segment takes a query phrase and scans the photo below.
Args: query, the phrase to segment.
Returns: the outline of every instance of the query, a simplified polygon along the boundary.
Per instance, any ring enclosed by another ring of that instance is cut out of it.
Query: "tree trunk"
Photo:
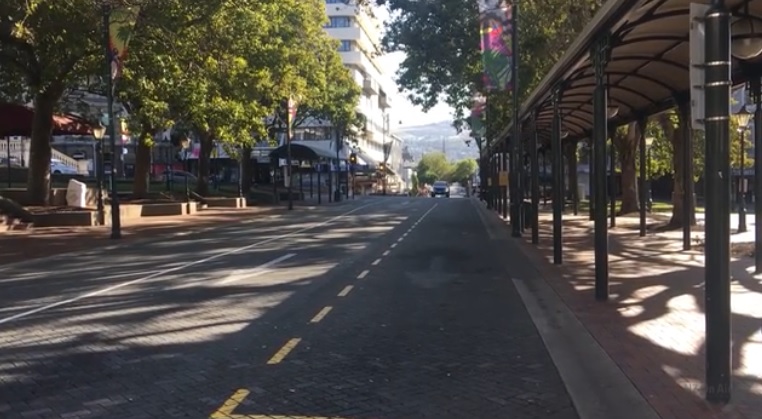
[[[238,175],[242,177],[241,181],[244,197],[248,197],[251,191],[252,183],[253,167],[251,158],[252,150],[252,146],[247,145],[242,148],[242,154],[241,156],[242,160],[241,164],[242,172]]]
[[[152,139],[151,135],[152,129],[144,128],[136,147],[134,183],[133,184],[133,197],[137,199],[142,199],[146,197],[148,193],[148,188],[150,177],[150,169],[152,145]]]
[[[621,167],[622,203],[620,214],[636,213],[639,209],[639,200],[637,183],[636,154],[640,129],[637,123],[630,123],[627,129],[627,132],[617,145]]]
[[[684,222],[683,217],[683,202],[682,198],[684,189],[683,168],[683,161],[681,156],[684,148],[683,137],[683,132],[684,126],[689,122],[681,120],[676,128],[671,118],[671,114],[660,114],[658,121],[665,135],[670,141],[673,147],[672,159],[673,175],[673,183],[672,202],[673,210],[669,225],[675,228],[682,227]],[[693,202],[691,212],[691,225],[696,225],[695,210],[695,200],[690,200]],[[694,192],[690,191],[691,195]]]
[[[50,198],[50,185],[51,138],[53,122],[53,113],[57,98],[50,94],[44,92],[36,95],[34,99],[34,115],[29,154],[29,167],[27,183],[27,193],[30,204],[35,205],[48,205]]]
[[[208,195],[208,190],[210,175],[209,177],[210,169],[210,158],[213,147],[213,143],[211,135],[208,133],[200,133],[200,150],[198,160],[198,179],[196,187],[196,193],[202,196]]]

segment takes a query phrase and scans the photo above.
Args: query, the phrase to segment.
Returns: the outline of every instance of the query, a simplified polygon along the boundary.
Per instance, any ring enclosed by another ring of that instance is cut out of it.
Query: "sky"
[[[425,125],[438,122],[451,120],[452,109],[448,106],[444,104],[439,104],[427,112],[423,112],[421,108],[412,104],[405,96],[405,94],[398,92],[394,80],[395,75],[405,57],[404,52],[396,52],[391,54],[387,54],[379,58],[381,66],[385,69],[388,84],[394,87],[394,94],[392,97],[392,104],[390,120],[392,127],[401,128],[414,126]],[[378,7],[374,7],[374,13],[382,22],[386,22],[389,18],[389,12],[384,8]]]
[[[400,128],[414,126],[430,124],[447,120],[451,120],[452,109],[445,104],[439,104],[426,113],[423,112],[421,108],[411,103],[405,96],[405,94],[397,92],[396,86],[393,79],[395,74],[405,57],[404,52],[396,52],[391,54],[387,54],[380,58],[381,65],[385,68],[389,84],[394,86],[395,93],[392,99],[391,117],[392,126],[396,125]]]

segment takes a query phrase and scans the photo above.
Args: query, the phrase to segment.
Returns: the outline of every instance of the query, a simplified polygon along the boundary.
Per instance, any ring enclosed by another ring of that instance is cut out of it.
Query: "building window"
[[[336,28],[351,27],[351,21],[349,17],[343,16],[339,16],[341,17],[330,17],[329,22],[326,26],[328,28]]]
[[[348,40],[341,40],[341,42],[339,46],[338,51],[342,52],[351,51],[352,47],[352,42]]]

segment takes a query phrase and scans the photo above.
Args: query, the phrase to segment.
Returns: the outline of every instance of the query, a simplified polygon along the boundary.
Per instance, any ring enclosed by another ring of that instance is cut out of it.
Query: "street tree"
[[[51,135],[53,115],[68,89],[80,89],[85,80],[95,74],[104,73],[103,40],[103,14],[106,7],[130,5],[143,6],[155,5],[158,10],[175,6],[185,11],[184,16],[191,18],[174,20],[175,25],[182,26],[216,8],[221,0],[180,2],[176,0],[106,0],[102,1],[82,0],[54,1],[31,0],[24,2],[0,2],[0,62],[4,63],[0,72],[0,87],[18,100],[23,96],[31,100],[36,111],[32,127],[27,191],[30,202],[37,204],[47,204],[49,197],[50,181]],[[146,13],[141,13],[137,21],[150,18]]]
[[[129,115],[129,129],[136,144],[135,153],[135,167],[133,189],[133,197],[142,198],[147,194],[150,176],[151,151],[154,145],[154,137],[158,132],[166,130],[174,125],[168,101],[175,86],[181,81],[184,74],[180,52],[190,48],[176,48],[177,45],[185,41],[180,35],[179,28],[199,25],[203,18],[207,18],[217,9],[198,10],[198,5],[194,8],[188,9],[193,2],[182,2],[178,0],[170,0],[159,3],[146,3],[143,7],[143,18],[136,27],[132,35],[128,63],[123,70],[122,76],[116,84],[116,99],[126,110]]]
[[[416,170],[418,181],[423,184],[433,184],[434,181],[448,179],[452,171],[452,166],[448,161],[444,153],[440,152],[425,153],[419,161]]]
[[[472,176],[476,173],[478,166],[474,159],[467,158],[455,162],[452,166],[451,172],[448,177],[448,180],[452,182],[459,182],[465,185],[467,185]]]
[[[389,52],[402,51],[406,54],[397,75],[397,83],[405,91],[412,102],[427,110],[443,100],[455,110],[454,123],[456,128],[461,129],[474,91],[483,91],[481,74],[482,70],[478,16],[478,2],[470,0],[421,1],[417,0],[383,0],[392,12],[392,20],[383,39],[384,49]],[[519,33],[519,97],[524,100],[556,62],[602,4],[602,0],[588,0],[573,2],[562,0],[539,1],[531,0],[521,2]],[[510,95],[506,92],[495,92],[488,95],[492,112],[488,112],[488,125],[494,124],[504,128],[510,115]]]

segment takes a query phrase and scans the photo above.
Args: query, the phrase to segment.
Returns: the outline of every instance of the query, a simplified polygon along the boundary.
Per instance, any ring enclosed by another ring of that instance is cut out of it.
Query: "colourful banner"
[[[118,78],[121,74],[127,54],[128,44],[132,34],[140,9],[139,7],[119,7],[111,10],[109,17],[109,46],[111,53],[111,75],[112,79]]]
[[[513,25],[512,6],[508,0],[478,0],[481,43],[484,70],[483,79],[485,89],[489,91],[502,90],[510,90],[512,81],[512,47]]]
[[[484,137],[486,134],[486,127],[485,123],[486,117],[486,99],[480,95],[474,98],[471,110],[471,113],[468,119],[468,123],[473,134],[477,137]]]

